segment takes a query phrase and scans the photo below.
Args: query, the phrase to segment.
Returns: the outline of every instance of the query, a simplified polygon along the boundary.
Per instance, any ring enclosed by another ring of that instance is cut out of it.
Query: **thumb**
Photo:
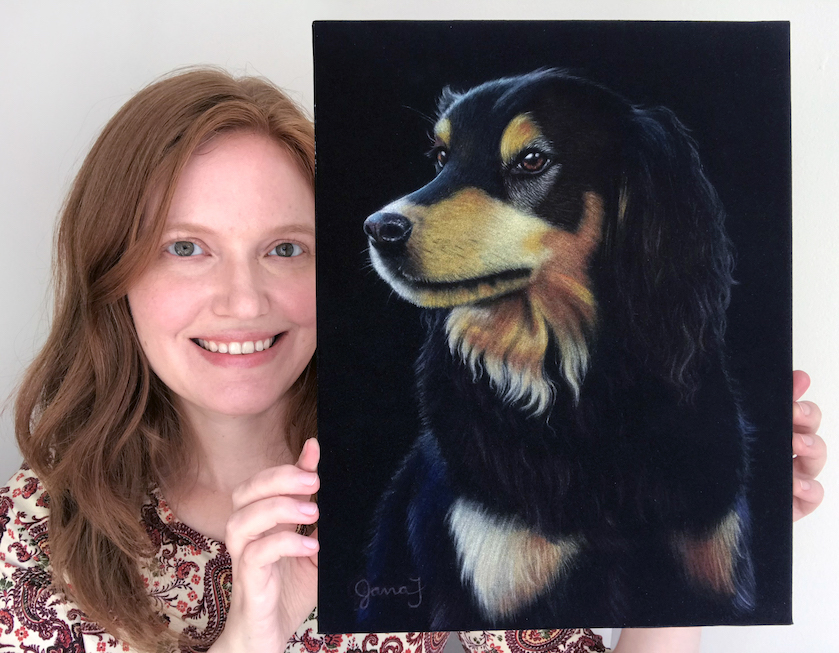
[[[314,438],[310,438],[305,442],[302,450],[296,464],[297,467],[305,471],[316,472],[320,457],[320,450],[318,441]]]

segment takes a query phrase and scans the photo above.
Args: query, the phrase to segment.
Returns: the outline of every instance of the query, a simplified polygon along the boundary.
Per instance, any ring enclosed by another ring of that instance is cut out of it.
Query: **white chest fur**
[[[476,503],[460,498],[451,508],[447,517],[449,529],[454,541],[459,563],[462,582],[471,588],[485,616],[491,618],[510,616],[534,601],[557,583],[568,569],[580,548],[580,541],[570,538],[558,541],[550,541],[532,531],[514,517],[502,518],[491,514]]]

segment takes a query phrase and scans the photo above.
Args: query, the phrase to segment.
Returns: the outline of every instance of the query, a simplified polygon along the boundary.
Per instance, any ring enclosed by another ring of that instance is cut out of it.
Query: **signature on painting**
[[[403,585],[389,586],[376,586],[372,585],[365,579],[359,580],[355,586],[355,590],[356,596],[360,598],[359,609],[365,609],[368,607],[371,597],[406,597],[408,607],[413,608],[419,607],[422,603],[422,594],[423,586],[420,578],[409,578],[407,584]]]

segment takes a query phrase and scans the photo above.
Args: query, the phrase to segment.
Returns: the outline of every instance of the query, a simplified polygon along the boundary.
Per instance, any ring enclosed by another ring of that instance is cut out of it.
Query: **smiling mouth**
[[[191,339],[192,342],[204,349],[213,353],[218,353],[232,355],[247,355],[267,350],[275,344],[280,338],[282,334],[277,335],[261,340],[234,342],[220,342],[196,338]]]

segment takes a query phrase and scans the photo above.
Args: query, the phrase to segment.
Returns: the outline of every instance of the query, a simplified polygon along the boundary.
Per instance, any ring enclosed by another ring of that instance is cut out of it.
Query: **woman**
[[[67,648],[85,641],[89,650],[109,642],[90,622],[144,649],[181,630],[207,646],[225,627],[232,555],[237,595],[248,588],[248,558],[239,555],[247,534],[225,538],[224,526],[233,508],[232,489],[264,468],[293,463],[315,430],[315,364],[313,138],[310,122],[273,86],[256,79],[235,80],[216,70],[194,70],[165,79],[143,90],[112,118],[81,168],[61,217],[57,245],[57,308],[48,342],[23,381],[15,411],[19,445],[34,474],[18,475],[19,495],[36,501],[6,508],[8,520],[24,519],[1,548],[27,546],[26,561],[9,551],[5,561],[21,567],[4,571],[13,594],[4,607],[21,643],[58,641]],[[299,599],[304,603],[286,640],[315,605],[315,564],[306,557]],[[318,542],[294,533],[292,529],[258,543],[292,540],[310,556]],[[42,585],[47,577],[71,602],[55,606]],[[304,510],[291,524],[312,523],[317,519],[315,504],[306,499]],[[31,537],[49,515],[49,550]],[[310,445],[302,459],[311,482],[318,448]],[[173,517],[161,497],[165,495],[184,522],[166,526]],[[302,483],[298,495],[312,495],[317,485]],[[276,494],[286,494],[282,472]],[[50,574],[33,576],[38,565]],[[78,604],[91,621],[73,611]],[[237,624],[235,610],[226,623]]]
[[[317,636],[313,617],[317,572],[316,506],[318,447],[315,437],[314,148],[311,124],[281,92],[261,79],[233,79],[217,70],[189,70],[154,83],[129,101],[106,127],[81,168],[62,215],[58,231],[56,310],[48,342],[24,379],[16,404],[16,432],[27,467],[0,494],[1,642],[53,650],[157,650],[160,645],[216,651],[351,649],[405,645],[413,649],[442,647],[443,636]],[[823,443],[816,435],[818,410],[803,402],[811,414],[796,417],[803,435],[794,437],[804,478],[811,479],[824,463]],[[618,649],[652,651],[654,646],[695,646],[698,630],[627,631]],[[582,631],[557,631],[558,650],[604,650],[597,637]],[[505,633],[462,635],[473,648],[496,651],[505,644]],[[820,489],[814,481],[799,497],[818,503]]]

